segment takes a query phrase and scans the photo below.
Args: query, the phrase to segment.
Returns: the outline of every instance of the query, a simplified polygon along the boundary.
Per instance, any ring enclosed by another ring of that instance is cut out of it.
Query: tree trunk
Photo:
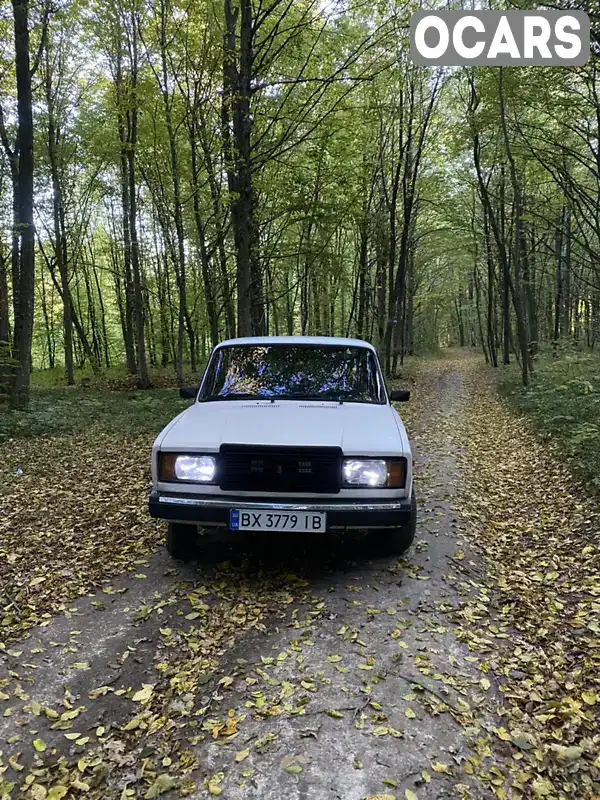
[[[509,138],[503,89],[503,67],[499,68],[498,90],[500,105],[500,117],[506,154],[513,193],[514,219],[514,251],[515,281],[511,285],[511,291],[515,313],[518,339],[521,354],[522,384],[527,387],[529,374],[531,370],[531,360],[526,322],[521,295],[521,276],[525,238],[523,234],[523,211],[521,187]]]
[[[222,114],[222,131],[230,197],[231,215],[236,253],[237,271],[238,335],[261,335],[264,331],[264,306],[261,269],[258,250],[258,232],[256,222],[257,196],[253,181],[253,165],[251,155],[252,122],[251,109],[251,98],[253,70],[253,25],[251,0],[240,0],[240,6],[234,10],[231,0],[224,0],[225,23],[224,44],[224,72]],[[236,50],[239,37],[239,58]],[[236,32],[240,19],[240,32]]]
[[[490,362],[490,361],[483,331],[483,327],[481,309],[481,299],[480,280],[478,272],[477,259],[474,266],[473,275],[475,294],[475,299],[477,320],[478,322],[479,335],[483,351],[486,364]]]
[[[19,254],[18,269],[18,281],[12,286],[18,288],[18,305],[16,309],[14,324],[14,354],[17,361],[11,395],[11,405],[15,408],[23,408],[28,404],[30,387],[31,355],[34,315],[35,249],[33,210],[34,194],[34,141],[29,41],[28,0],[12,0],[14,24],[15,52],[15,70],[17,89],[17,139],[18,167],[17,194]]]
[[[195,339],[195,333],[192,319],[187,306],[187,286],[185,244],[182,210],[179,163],[174,125],[172,115],[172,99],[169,88],[168,58],[167,53],[167,7],[166,0],[162,0],[160,7],[160,38],[162,77],[161,91],[163,100],[165,119],[169,144],[173,206],[173,212],[177,242],[178,279],[180,314],[181,321],[185,324],[185,330],[188,336],[192,372],[196,370]],[[183,380],[183,366],[181,362],[183,351],[183,340],[184,327],[180,322],[179,331],[177,374],[179,385]]]
[[[0,400],[8,399],[10,395],[12,371],[11,344],[11,336],[9,312],[8,280],[7,271],[7,261],[0,246]]]
[[[44,321],[44,326],[46,337],[46,345],[48,356],[48,365],[50,369],[54,369],[55,363],[55,348],[53,332],[53,326],[51,316],[48,311],[45,279],[42,273],[40,284],[41,290],[41,296],[42,314]]]
[[[356,289],[358,294],[357,301],[358,307],[356,329],[356,334],[358,338],[363,338],[365,325],[366,313],[366,297],[368,262],[368,204],[366,199],[364,199],[360,223],[359,236],[359,253],[358,266],[357,285]]]
[[[385,282],[387,306],[387,313],[385,317],[385,331],[383,339],[383,357],[385,373],[389,376],[391,372],[392,339],[393,329],[396,323],[395,312],[396,307],[394,285],[394,276],[397,248],[397,222],[396,218],[399,183],[401,172],[401,158],[399,157],[394,173],[391,200],[388,204],[389,224],[389,245],[387,271]]]
[[[414,356],[414,300],[416,289],[415,282],[414,259],[414,252],[409,261],[408,286],[406,301],[406,313],[405,330],[403,358],[405,353],[411,356]]]
[[[103,353],[105,365],[108,370],[110,367],[110,358],[108,346],[108,337],[106,321],[106,312],[97,269],[93,253],[93,247],[90,247],[92,256],[91,261],[94,278],[100,308],[101,320],[101,331],[103,347]]]
[[[120,51],[117,58],[115,82],[117,109],[117,121],[120,146],[121,211],[121,217],[123,240],[124,292],[124,304],[122,320],[122,324],[127,370],[133,374],[137,374],[137,369],[133,329],[134,311],[135,304],[131,266],[131,227],[129,217],[131,210],[131,205],[129,196],[130,186],[127,152],[129,147],[125,115],[126,101],[124,89],[124,80],[122,72],[122,58]]]
[[[225,222],[222,210],[219,187],[216,177],[214,159],[205,136],[205,121],[200,115],[200,125],[199,136],[203,154],[203,161],[209,184],[214,221],[219,270],[221,281],[222,301],[225,312],[226,326],[226,333],[228,338],[234,338],[236,333],[235,314],[233,299],[233,293],[230,283],[225,245]]]
[[[522,238],[521,253],[522,273],[525,296],[526,315],[528,324],[529,351],[532,359],[537,354],[538,350],[539,342],[537,311],[534,293],[534,287],[533,262],[530,258],[527,246],[527,239],[525,233],[525,224],[522,220],[521,227],[521,234]]]
[[[499,212],[500,220],[500,225],[498,233],[501,239],[502,245],[502,255],[500,257],[502,273],[502,319],[503,353],[503,364],[510,365],[511,333],[510,300],[510,266],[506,243],[505,198],[505,181],[504,166],[502,166],[501,174],[500,193],[500,208]],[[497,248],[498,246],[498,239],[495,234]]]
[[[135,163],[138,129],[138,31],[136,16],[133,12],[130,17],[131,27],[130,56],[131,60],[131,96],[127,111],[128,129],[127,170],[129,205],[129,219],[135,326],[136,338],[137,368],[137,381],[139,389],[147,389],[150,385],[147,363],[145,341],[145,322],[144,303],[137,226],[137,192]]]
[[[188,127],[188,133],[191,155],[191,180],[193,196],[193,207],[202,273],[206,313],[210,331],[211,345],[215,347],[219,340],[218,326],[218,319],[209,259],[207,251],[204,223],[202,219],[200,208],[200,188],[198,180],[199,172],[197,161],[197,137],[196,102],[190,111],[191,117]]]
[[[72,308],[69,284],[67,242],[65,232],[65,220],[60,171],[58,163],[58,149],[61,139],[60,124],[56,118],[49,48],[47,43],[45,55],[45,96],[48,116],[47,131],[47,142],[52,184],[53,200],[54,254],[55,262],[59,272],[63,302],[63,326],[65,373],[67,385],[74,385],[73,338]]]
[[[562,320],[561,324],[562,332],[562,336],[566,338],[570,336],[571,332],[571,311],[572,307],[571,286],[571,245],[572,241],[571,232],[571,217],[570,208],[567,207],[565,215],[565,248],[563,266],[563,287]]]
[[[388,243],[385,230],[381,220],[381,216],[378,214],[377,221],[376,252],[376,283],[377,305],[377,321],[378,347],[384,355],[384,341],[386,326],[386,266],[388,262],[388,256],[386,250]]]
[[[488,351],[493,368],[498,366],[496,318],[495,287],[495,272],[491,246],[488,216],[487,208],[484,208],[484,233],[486,249],[487,273],[487,333]]]
[[[563,207],[561,215],[558,218],[556,223],[555,242],[556,275],[555,288],[554,317],[553,344],[554,353],[556,353],[560,336],[561,311],[563,300],[563,273],[562,269],[563,261],[562,257],[563,243],[563,227],[565,216],[565,208]]]

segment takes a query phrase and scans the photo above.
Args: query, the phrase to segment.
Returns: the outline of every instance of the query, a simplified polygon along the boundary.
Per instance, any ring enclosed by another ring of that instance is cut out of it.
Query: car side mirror
[[[185,399],[194,399],[197,393],[197,389],[193,387],[187,387],[185,388],[180,388],[179,391],[180,398]]]
[[[389,394],[389,398],[391,402],[405,402],[409,401],[410,397],[410,391],[406,390],[394,389]]]

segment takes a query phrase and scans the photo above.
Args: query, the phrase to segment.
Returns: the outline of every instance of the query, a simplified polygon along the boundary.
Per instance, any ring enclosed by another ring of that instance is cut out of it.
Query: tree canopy
[[[239,334],[336,334],[367,338],[379,347],[388,375],[396,373],[406,355],[453,343],[481,347],[491,365],[517,358],[526,384],[541,345],[594,347],[600,334],[600,108],[595,57],[583,67],[432,68],[417,66],[409,59],[407,28],[413,5],[396,2],[363,3],[356,0],[157,0],[153,4],[133,0],[13,0],[0,5],[0,385],[15,407],[27,404],[30,369],[64,366],[66,383],[75,383],[75,369],[86,364],[98,372],[120,362],[147,388],[154,366],[173,368],[181,384],[185,364],[196,370],[217,340]]]

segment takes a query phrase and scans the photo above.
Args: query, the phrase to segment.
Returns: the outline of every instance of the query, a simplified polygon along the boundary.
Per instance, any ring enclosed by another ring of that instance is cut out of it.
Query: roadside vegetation
[[[175,373],[155,368],[150,374],[151,389],[141,391],[137,389],[135,377],[123,368],[113,368],[96,376],[85,370],[77,371],[75,386],[65,387],[62,370],[40,370],[33,373],[30,403],[26,409],[0,414],[0,442],[13,437],[30,437],[64,435],[92,430],[108,433],[131,432],[158,433],[167,422],[186,407],[188,401],[180,400]],[[183,381],[185,385],[194,386],[199,383],[200,370],[193,374],[188,366]]]
[[[92,391],[75,388],[70,390],[42,390],[33,392],[28,410],[0,415],[0,441],[13,437],[37,437],[82,432],[92,428],[108,434],[117,434],[122,431],[145,431],[158,433],[163,426],[186,406],[176,389],[159,389],[143,391],[118,392],[102,389]]]
[[[596,491],[600,490],[600,353],[563,350],[554,355],[551,351],[543,352],[536,365],[535,376],[527,389],[521,388],[516,370],[507,371],[500,379],[500,388],[514,409],[524,413],[533,421],[540,436],[544,439],[555,444],[562,457],[566,457],[575,474]]]

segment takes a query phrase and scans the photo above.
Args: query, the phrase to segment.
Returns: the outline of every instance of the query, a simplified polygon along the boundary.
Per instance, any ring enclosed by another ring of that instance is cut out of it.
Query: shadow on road
[[[246,577],[260,577],[266,574],[286,576],[293,573],[310,582],[317,582],[326,576],[368,570],[388,564],[392,559],[382,559],[376,548],[367,535],[363,533],[322,535],[257,533],[225,539],[219,534],[207,533],[199,536],[196,553],[198,567],[204,569],[217,568],[225,562],[244,573]]]

